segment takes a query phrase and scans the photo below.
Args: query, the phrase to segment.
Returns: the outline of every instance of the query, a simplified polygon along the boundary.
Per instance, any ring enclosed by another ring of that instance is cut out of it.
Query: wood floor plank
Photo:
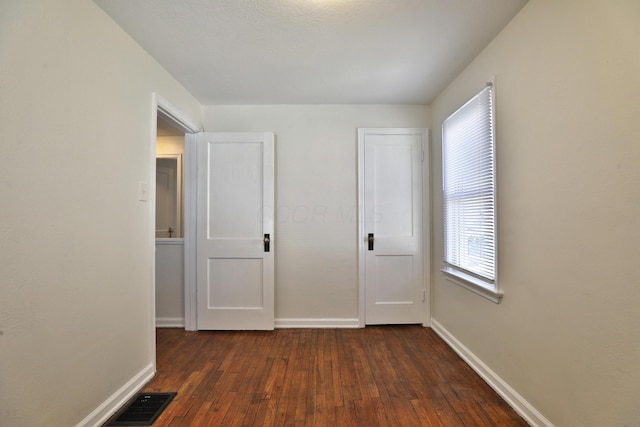
[[[413,407],[421,421],[424,426],[435,427],[444,427],[434,410],[430,410],[424,406],[424,403],[420,400],[416,399],[411,401]]]
[[[200,407],[196,413],[190,424],[196,427],[206,427],[205,420],[207,415],[211,408],[213,404],[212,402],[204,402]]]
[[[177,329],[157,329],[157,374],[144,391],[178,391],[177,395],[153,427],[217,426],[312,426],[316,427],[426,426],[430,427],[487,426],[526,427],[526,423],[430,329],[417,326],[376,326],[360,329],[284,329],[272,331],[188,332]]]

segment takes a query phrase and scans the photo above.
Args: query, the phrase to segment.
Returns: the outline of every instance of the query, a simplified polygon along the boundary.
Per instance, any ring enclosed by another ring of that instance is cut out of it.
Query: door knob
[[[372,251],[373,249],[374,251],[374,235],[373,233],[369,233],[368,236],[368,250]]]
[[[264,252],[270,252],[270,235],[268,234],[264,234],[264,240],[263,238],[264,248]]]

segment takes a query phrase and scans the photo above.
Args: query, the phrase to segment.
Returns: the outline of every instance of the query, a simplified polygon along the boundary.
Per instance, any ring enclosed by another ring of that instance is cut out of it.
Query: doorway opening
[[[184,328],[184,245],[183,222],[183,162],[185,143],[185,132],[173,122],[159,112],[157,118],[155,164],[155,326]]]
[[[188,211],[185,216],[185,198],[189,196],[184,191],[184,175],[189,173],[189,165],[188,150],[185,146],[186,136],[200,131],[199,127],[163,98],[154,93],[152,97],[153,122],[151,135],[150,196],[152,250],[152,314],[150,336],[155,345],[155,332],[157,327],[183,327],[189,329],[186,298],[185,283],[189,278],[185,266],[190,255],[185,245],[190,236],[186,230],[189,226]]]
[[[183,183],[183,162],[185,147],[185,132],[159,114],[157,120],[156,147],[156,239],[169,238],[183,238],[183,210],[184,203],[182,181]]]

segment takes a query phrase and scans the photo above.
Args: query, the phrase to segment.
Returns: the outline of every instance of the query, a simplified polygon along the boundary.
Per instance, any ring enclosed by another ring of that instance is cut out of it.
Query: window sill
[[[493,302],[499,304],[504,294],[489,287],[482,281],[470,275],[448,268],[444,268],[440,270],[444,273],[445,279],[468,290]]]

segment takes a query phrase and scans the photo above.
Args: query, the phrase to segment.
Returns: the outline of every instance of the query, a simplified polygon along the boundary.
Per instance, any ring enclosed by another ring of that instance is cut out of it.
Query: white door
[[[181,213],[182,215],[181,188],[182,182],[181,157],[180,153],[172,155],[157,155],[156,162],[156,238],[182,237],[182,226]]]
[[[164,159],[157,159],[156,174],[156,238],[161,238],[176,237],[172,235],[176,229],[176,201],[175,197],[176,191],[176,170],[172,168],[162,164]]]
[[[362,212],[360,234],[364,262],[365,324],[408,324],[425,322],[426,293],[423,278],[423,234],[422,197],[423,163],[427,134],[426,129],[359,129],[359,139],[361,208]]]
[[[274,135],[270,133],[199,133],[197,137],[197,222],[196,229],[197,275],[197,328],[223,330],[274,329],[274,259],[273,255],[274,149]]]

